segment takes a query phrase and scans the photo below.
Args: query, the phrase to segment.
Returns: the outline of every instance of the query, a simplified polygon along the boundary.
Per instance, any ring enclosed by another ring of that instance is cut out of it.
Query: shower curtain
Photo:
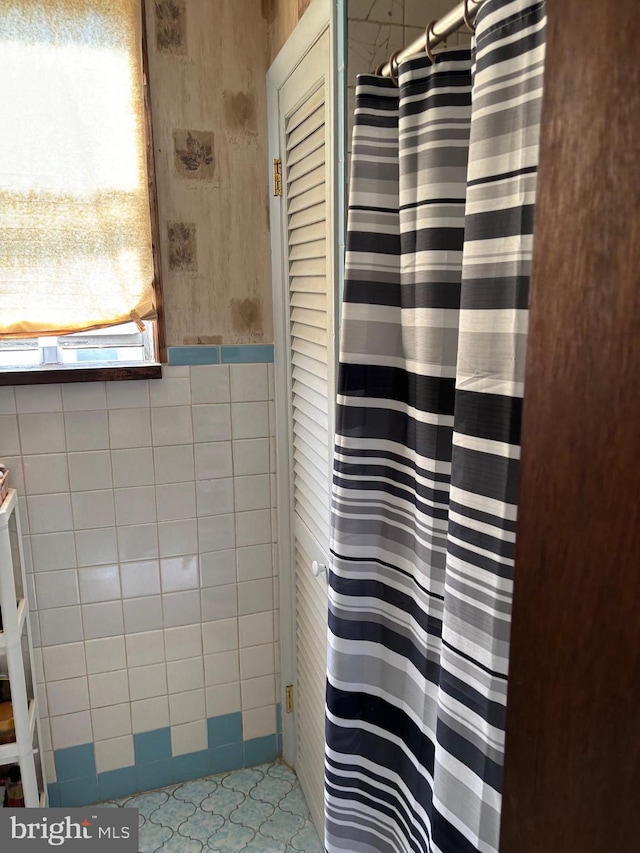
[[[329,853],[488,853],[498,850],[521,415],[544,54],[545,2],[489,0],[479,10],[472,50],[448,50],[402,63],[396,81],[374,76],[359,77],[352,160],[333,486],[326,733],[326,847]]]

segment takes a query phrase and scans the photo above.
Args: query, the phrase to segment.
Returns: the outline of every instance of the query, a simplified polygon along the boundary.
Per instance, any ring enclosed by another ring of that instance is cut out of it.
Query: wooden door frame
[[[640,73],[638,69],[638,5],[635,1],[565,0],[548,4],[547,48],[522,437],[522,458],[517,539],[500,853],[625,853],[640,844],[640,155]]]
[[[289,330],[288,307],[285,297],[286,265],[284,254],[286,229],[285,214],[281,200],[270,192],[271,261],[274,322],[275,360],[274,368],[275,386],[277,469],[279,608],[279,631],[275,638],[280,644],[281,674],[280,694],[276,699],[281,703],[283,726],[283,759],[295,767],[297,744],[294,714],[286,714],[286,686],[296,682],[295,564],[292,528],[293,463],[290,436],[291,380],[288,353]],[[327,107],[326,112],[327,134],[330,144],[327,153],[331,188],[338,187],[340,168],[338,157],[338,135],[340,123],[336,120],[338,100],[337,50],[334,24],[336,11],[335,0],[313,0],[267,72],[267,102],[269,175],[273,159],[281,157],[279,92],[283,85],[328,27],[330,32],[330,77],[327,83]],[[330,188],[327,200],[327,213],[332,238],[327,247],[327,255],[334,282],[338,281],[338,246],[341,240],[337,232],[339,220],[336,214],[338,195]],[[335,354],[335,329],[329,324],[330,348]],[[337,286],[328,310],[332,307],[336,318]],[[333,421],[334,401],[329,401],[330,425]]]

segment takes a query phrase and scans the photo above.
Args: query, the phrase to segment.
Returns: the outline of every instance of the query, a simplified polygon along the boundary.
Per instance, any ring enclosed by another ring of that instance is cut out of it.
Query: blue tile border
[[[243,740],[241,711],[207,719],[208,749],[172,757],[170,728],[166,727],[134,735],[135,766],[97,773],[93,742],[53,751],[58,782],[48,784],[49,805],[66,807],[81,806],[152,790],[175,783],[188,781],[212,774],[222,773],[269,762],[282,753],[282,734],[276,733],[253,739]],[[281,713],[277,713],[278,727],[281,728]]]
[[[274,344],[241,344],[239,345],[226,345],[172,346],[168,347],[168,365],[175,366],[233,364],[270,363],[274,361]]]

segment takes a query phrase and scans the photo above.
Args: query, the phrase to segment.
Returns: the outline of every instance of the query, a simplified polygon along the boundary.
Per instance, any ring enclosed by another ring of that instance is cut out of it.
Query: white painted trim
[[[280,606],[281,702],[283,726],[283,759],[295,767],[297,745],[295,715],[286,714],[285,690],[287,685],[296,683],[295,558],[293,551],[292,520],[293,471],[292,447],[290,440],[291,380],[288,358],[289,321],[282,283],[285,277],[284,238],[286,231],[285,215],[281,198],[273,196],[270,192],[271,255],[275,350],[274,361],[277,468],[278,532]],[[330,0],[313,0],[267,73],[267,101],[269,177],[271,173],[273,159],[281,156],[279,91],[312,47],[332,23],[334,15],[334,3]],[[332,75],[329,82],[330,108],[327,113],[331,143],[329,159],[332,179],[335,159],[335,82],[333,70],[335,57],[335,37],[331,36],[331,57]],[[330,240],[330,263],[333,271],[336,263],[335,240]],[[329,208],[333,207],[335,196],[332,192]],[[335,219],[331,211],[332,233]]]

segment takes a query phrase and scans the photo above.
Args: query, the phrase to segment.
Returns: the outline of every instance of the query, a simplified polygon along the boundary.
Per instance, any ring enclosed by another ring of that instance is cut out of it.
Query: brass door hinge
[[[294,709],[294,689],[293,685],[288,685],[285,692],[286,702],[286,713],[292,713]]]
[[[273,161],[273,196],[282,196],[282,160],[276,157]]]

